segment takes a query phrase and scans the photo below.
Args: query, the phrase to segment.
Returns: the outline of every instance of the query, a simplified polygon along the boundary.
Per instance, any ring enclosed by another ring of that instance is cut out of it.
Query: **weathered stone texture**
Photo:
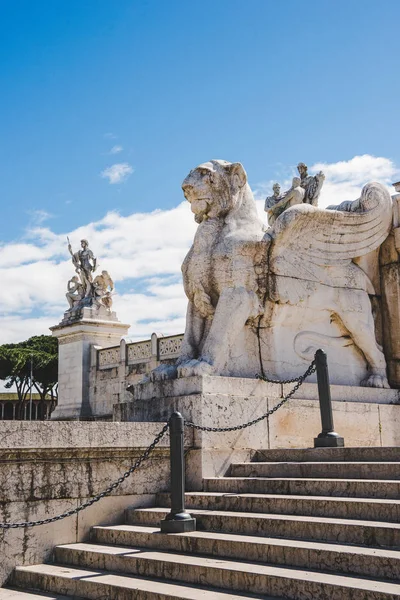
[[[400,244],[400,229],[398,226],[392,230],[390,235],[382,246],[380,255],[382,296],[382,310],[383,330],[382,341],[388,365],[388,375],[390,384],[394,387],[400,388],[400,264],[399,260]],[[400,196],[396,196],[399,200],[394,201],[394,207],[398,210]]]
[[[14,522],[34,520],[51,517],[76,507],[107,487],[129,468],[162,428],[163,423],[40,422],[1,421],[0,429],[0,522]],[[0,585],[4,583],[16,565],[36,563],[48,559],[55,544],[81,541],[85,539],[91,526],[100,523],[116,523],[121,521],[125,509],[129,506],[148,505],[152,503],[156,492],[168,489],[169,477],[169,440],[167,435],[161,441],[149,460],[109,496],[80,513],[55,523],[32,528],[5,530],[0,531]]]
[[[116,342],[120,342],[121,337],[127,333],[129,326],[112,319],[106,320],[83,318],[81,320],[59,325],[51,328],[54,336],[58,337],[59,349],[58,405],[52,416],[54,420],[65,419],[88,419],[104,415],[104,398],[99,397],[99,405],[94,405],[92,396],[93,382],[90,369],[92,361],[92,348],[96,345],[102,347],[113,346]]]
[[[286,396],[294,384],[271,384],[256,379],[225,377],[204,376],[152,382],[134,386],[134,401],[115,405],[114,410],[116,420],[147,421],[166,421],[174,410],[179,410],[186,419],[200,425],[212,427],[230,427],[240,425],[264,415]],[[223,476],[231,463],[249,460],[258,448],[309,448],[321,430],[321,422],[317,384],[305,383],[287,403],[271,416],[250,427],[229,432],[194,431],[193,444],[187,455],[187,480],[192,489],[200,489],[203,477]],[[344,438],[346,447],[400,445],[400,419],[400,390],[366,388],[334,385],[331,388],[335,429]]]
[[[393,202],[386,187],[374,181],[365,185],[358,199],[325,209],[314,207],[314,197],[299,197],[293,206],[284,208],[267,232],[259,219],[245,170],[241,164],[212,159],[190,171],[181,187],[198,224],[192,246],[182,265],[184,286],[188,301],[185,333],[177,363],[173,366],[160,365],[149,375],[152,381],[203,375],[218,375],[234,377],[253,377],[264,372],[271,378],[292,379],[305,371],[318,348],[323,348],[329,355],[331,383],[388,389],[386,361],[380,345],[380,319],[379,248],[391,231],[393,223]],[[319,174],[315,178],[306,175],[306,165],[298,164],[302,182],[296,181],[288,196],[288,205],[294,189],[317,192]],[[276,187],[272,206],[279,206],[279,191]]]

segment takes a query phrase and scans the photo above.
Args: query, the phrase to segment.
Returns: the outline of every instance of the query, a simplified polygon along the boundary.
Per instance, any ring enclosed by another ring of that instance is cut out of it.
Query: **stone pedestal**
[[[59,325],[51,328],[53,335],[58,338],[59,347],[58,405],[52,416],[52,420],[90,420],[98,418],[90,403],[90,363],[92,346],[107,347],[119,345],[122,336],[127,334],[129,325],[118,322],[116,314],[105,309],[100,311],[90,308],[83,308],[77,315],[73,316],[68,311]]]
[[[293,385],[270,384],[259,380],[245,378],[204,376],[200,377],[191,377],[157,383],[139,384],[133,387],[134,401],[114,405],[114,420],[129,421],[166,421],[174,411],[179,411],[185,419],[204,426],[227,427],[243,424],[262,415],[275,406],[292,389]],[[291,400],[270,417],[248,428],[225,433],[193,431],[193,446],[186,454],[186,475],[188,489],[200,489],[203,477],[224,476],[232,462],[249,461],[256,450],[274,448],[312,448],[316,437],[321,430],[317,384],[305,383]],[[335,431],[344,437],[346,446],[372,446],[391,445],[383,442],[383,438],[389,440],[400,424],[400,406],[393,406],[400,402],[400,390],[364,388],[353,386],[332,385],[331,390],[333,405]]]

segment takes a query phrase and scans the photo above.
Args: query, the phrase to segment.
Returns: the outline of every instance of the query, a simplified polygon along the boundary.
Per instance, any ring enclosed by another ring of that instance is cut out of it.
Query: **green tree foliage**
[[[21,418],[24,413],[24,408],[29,396],[30,386],[31,360],[33,369],[33,390],[40,394],[41,402],[41,414],[45,415],[45,398],[50,396],[53,409],[57,398],[58,364],[58,340],[51,336],[43,335],[32,337],[25,341],[15,344],[5,344],[0,346],[0,379],[5,381],[5,387],[10,388],[15,386],[18,396],[17,418]]]

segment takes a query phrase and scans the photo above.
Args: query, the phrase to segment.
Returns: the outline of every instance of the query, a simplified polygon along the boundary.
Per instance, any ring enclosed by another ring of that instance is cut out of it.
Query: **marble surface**
[[[49,518],[76,507],[107,487],[127,470],[150,443],[162,427],[162,423],[101,423],[0,421],[0,522],[16,522]],[[0,539],[0,585],[4,584],[15,567],[50,560],[55,544],[81,541],[87,538],[91,527],[100,523],[109,524],[121,522],[125,510],[129,507],[151,505],[157,492],[168,489],[170,472],[168,444],[169,440],[167,435],[145,464],[110,496],[77,514],[45,526],[22,529],[10,529],[3,532]]]
[[[129,326],[111,318],[98,319],[93,318],[92,309],[85,308],[84,318],[76,322],[61,324],[51,328],[53,334],[59,340],[58,394],[58,404],[52,415],[52,420],[71,420],[88,419],[101,416],[101,411],[98,406],[93,404],[90,374],[90,364],[93,345],[102,348],[119,344],[122,336],[127,334]]]
[[[270,377],[291,378],[304,371],[319,347],[328,353],[331,383],[380,388],[388,388],[386,360],[377,337],[377,328],[371,299],[377,292],[372,273],[378,261],[374,253],[387,238],[392,227],[393,211],[392,200],[385,186],[375,182],[365,185],[358,200],[326,210],[315,206],[324,175],[309,176],[306,165],[299,163],[300,186],[305,192],[304,201],[286,209],[266,232],[258,217],[255,202],[242,164],[213,159],[193,169],[184,181],[182,187],[198,225],[193,244],[182,266],[184,286],[188,301],[185,335],[177,365],[160,365],[150,376],[152,381],[203,375],[219,375],[253,377],[263,371]]]
[[[66,297],[69,307],[64,317],[64,321],[75,321],[81,318],[82,310],[86,308],[92,308],[93,311],[104,314],[111,314],[112,300],[114,289],[114,283],[111,277],[107,271],[103,270],[94,277],[94,274],[98,266],[97,258],[89,247],[89,242],[85,238],[80,241],[80,249],[74,253],[68,237],[68,249],[76,274],[68,281]]]
[[[157,421],[165,422],[174,411],[179,410],[186,420],[202,426],[219,428],[236,427],[262,416],[277,405],[295,384],[279,385],[244,378],[204,376],[181,378],[175,380],[134,385],[134,401],[114,405],[114,419],[140,422]],[[247,428],[224,432],[193,430],[193,446],[187,450],[187,480],[192,489],[201,489],[203,477],[223,476],[231,463],[248,461],[259,448],[311,448],[321,429],[321,420],[317,384],[305,383],[290,400],[269,417]],[[380,389],[332,385],[331,389],[335,430],[345,439],[346,447],[399,445],[400,441],[400,390]]]

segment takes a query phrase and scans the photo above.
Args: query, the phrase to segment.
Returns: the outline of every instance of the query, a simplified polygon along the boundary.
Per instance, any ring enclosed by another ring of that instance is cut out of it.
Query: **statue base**
[[[167,421],[173,411],[179,411],[185,419],[204,426],[217,427],[228,427],[240,425],[265,414],[285,397],[295,384],[270,384],[259,380],[246,378],[205,376],[183,378],[164,382],[140,384],[133,386],[134,401],[114,405],[114,421]],[[288,402],[267,419],[247,428],[224,433],[198,431],[187,428],[193,437],[193,445],[186,455],[187,472],[186,476],[189,489],[200,489],[203,477],[224,476],[232,462],[250,461],[256,450],[276,448],[313,448],[315,438],[321,430],[317,384],[305,383]],[[331,390],[335,431],[344,438],[346,447],[399,445],[400,440],[400,390],[378,389],[352,386],[332,385]]]
[[[89,297],[83,300],[79,305],[79,307],[67,310],[64,314],[63,319],[57,327],[68,325],[85,320],[97,320],[111,322],[119,322],[116,313],[102,305],[98,306],[93,306],[92,298]]]
[[[103,307],[98,310],[90,307],[85,307],[77,311],[67,311],[59,325],[50,328],[54,336],[58,338],[59,343],[58,406],[52,414],[52,420],[95,420],[97,416],[90,403],[90,384],[91,350],[94,345],[101,348],[119,345],[122,337],[128,333],[129,325],[118,322],[116,314]]]

